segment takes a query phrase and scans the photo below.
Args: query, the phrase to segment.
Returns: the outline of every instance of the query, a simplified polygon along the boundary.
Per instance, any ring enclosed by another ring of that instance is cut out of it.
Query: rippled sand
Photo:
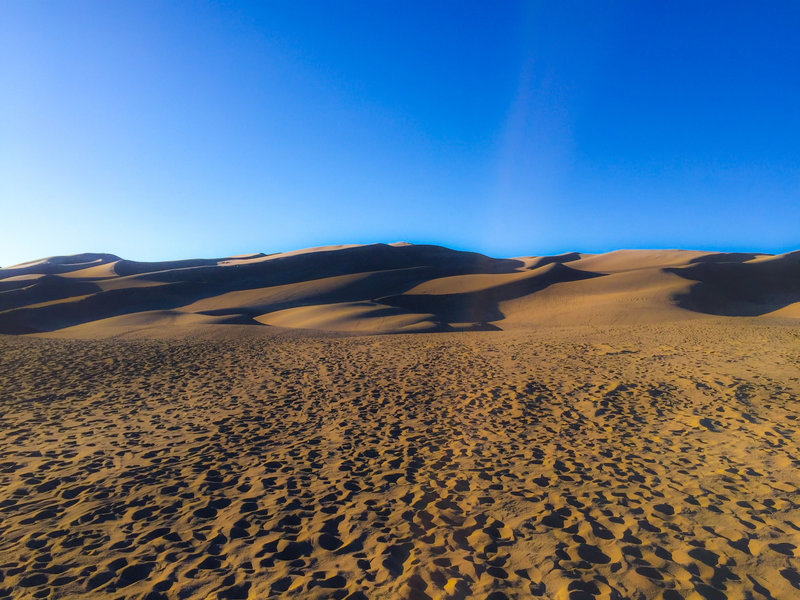
[[[0,337],[0,596],[18,598],[204,599],[285,596],[308,598],[696,598],[800,598],[800,486],[797,423],[800,416],[800,330],[796,325],[729,319],[592,329],[575,327],[522,332],[482,332],[359,337],[249,337],[80,341]]]

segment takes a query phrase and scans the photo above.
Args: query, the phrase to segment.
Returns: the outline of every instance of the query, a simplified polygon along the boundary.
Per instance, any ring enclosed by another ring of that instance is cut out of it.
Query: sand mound
[[[8,267],[0,268],[0,280],[16,275],[31,274],[61,274],[120,260],[117,256],[110,254],[85,253],[67,256],[57,256],[31,261]]]
[[[433,331],[439,328],[433,314],[419,314],[404,311],[395,307],[371,302],[346,302],[338,303],[297,307],[281,310],[258,316],[255,320],[264,324],[292,328],[309,329],[329,331],[339,331],[377,333],[390,333],[414,331]]]
[[[501,259],[434,246],[399,243],[391,244],[330,246],[269,255],[259,253],[222,258],[153,262],[127,261],[110,254],[87,254],[50,258],[0,270],[0,333],[44,333],[67,329],[84,337],[89,330],[115,336],[140,327],[158,333],[159,327],[244,324],[359,333],[407,332],[409,327],[430,331],[494,329],[682,320],[706,315],[796,317],[800,293],[800,253],[772,256],[753,253],[719,253],[673,250],[623,250],[600,255],[569,253],[556,256]],[[164,319],[172,311],[197,318]],[[91,327],[92,323],[103,320],[104,327]],[[140,314],[134,319],[112,318]]]
[[[669,269],[669,271],[689,280],[698,282],[689,289],[688,293],[679,295],[676,299],[679,306],[706,313],[722,315],[759,315],[777,310],[800,300],[800,251],[772,257],[760,256],[757,261],[752,255],[741,255],[742,260],[726,260],[706,261],[696,261],[690,266]]]

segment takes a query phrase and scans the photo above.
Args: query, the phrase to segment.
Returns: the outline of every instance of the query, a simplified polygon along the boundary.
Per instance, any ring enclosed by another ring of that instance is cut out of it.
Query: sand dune
[[[269,255],[259,253],[232,257],[143,263],[125,260],[110,254],[88,254],[44,259],[0,270],[0,333],[45,333],[69,330],[70,335],[127,335],[141,328],[190,327],[195,324],[246,324],[360,333],[392,333],[414,329],[432,331],[520,328],[553,324],[570,325],[679,320],[707,315],[795,317],[800,294],[800,252],[778,255],[668,250],[626,250],[597,255],[571,253],[555,256],[500,259],[438,247],[400,243],[323,247]],[[164,319],[165,310],[196,316]],[[133,319],[114,318],[137,314]]]
[[[258,316],[254,319],[261,323],[283,327],[332,331],[340,331],[376,333],[395,333],[413,331],[430,331],[436,329],[435,315],[405,311],[396,307],[372,302],[345,302],[339,303],[296,307],[277,311]]]
[[[670,271],[698,283],[691,286],[687,293],[676,298],[679,305],[693,310],[722,315],[759,315],[769,311],[776,310],[800,300],[800,251],[778,256],[770,257],[762,256],[755,260],[744,254],[740,260],[711,261],[707,260],[695,260],[692,265]]]
[[[110,254],[88,253],[76,254],[78,255],[48,257],[2,268],[0,277],[28,274],[63,274],[113,262],[120,261],[119,257]]]

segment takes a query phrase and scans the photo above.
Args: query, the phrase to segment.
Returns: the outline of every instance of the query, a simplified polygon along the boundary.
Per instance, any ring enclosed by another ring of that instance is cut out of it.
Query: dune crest
[[[720,316],[757,316],[797,318],[800,295],[800,251],[777,256],[754,253],[723,253],[677,250],[623,250],[596,255],[573,252],[560,255],[499,259],[437,246],[401,243],[327,246],[268,255],[257,253],[213,259],[194,259],[159,262],[135,262],[106,253],[51,257],[0,269],[0,333],[73,335],[77,337],[113,336],[169,328],[244,325],[359,333],[396,333],[412,331],[447,331],[654,322]]]

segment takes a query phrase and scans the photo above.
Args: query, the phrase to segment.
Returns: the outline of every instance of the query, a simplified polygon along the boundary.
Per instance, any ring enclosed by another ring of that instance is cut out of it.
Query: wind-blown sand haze
[[[0,270],[0,596],[15,598],[205,599],[210,598],[505,598],[788,599],[800,597],[800,489],[797,426],[800,410],[800,253],[773,255],[665,250],[496,259],[434,246],[376,245],[145,264],[103,254],[56,257]]]

